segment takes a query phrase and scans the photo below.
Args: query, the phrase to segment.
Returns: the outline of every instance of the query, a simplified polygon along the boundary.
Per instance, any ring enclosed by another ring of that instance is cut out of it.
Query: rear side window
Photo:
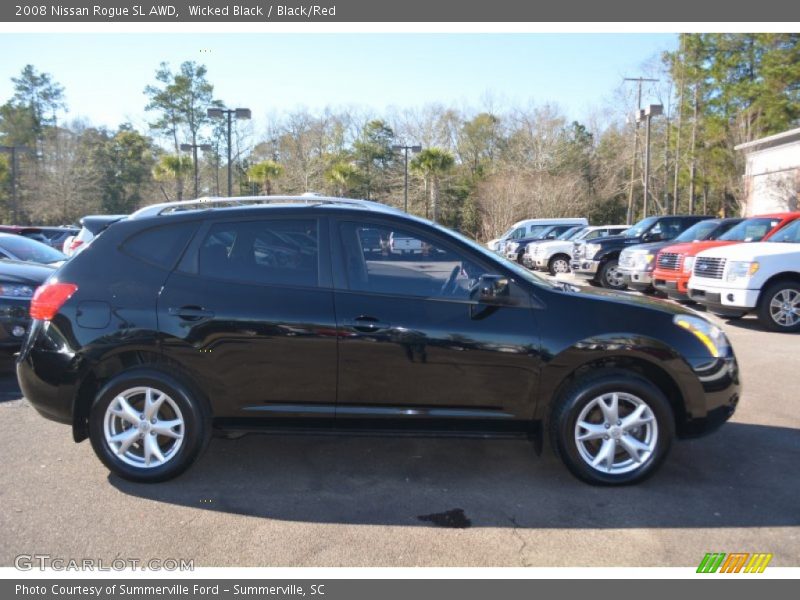
[[[153,227],[138,233],[129,238],[122,246],[122,250],[126,253],[145,262],[166,270],[172,269],[197,227],[197,222],[186,222]]]
[[[218,279],[257,284],[271,284],[312,287],[318,286],[318,231],[316,219],[275,219],[273,220],[225,222],[212,225],[200,245],[197,257],[197,270],[201,276]]]

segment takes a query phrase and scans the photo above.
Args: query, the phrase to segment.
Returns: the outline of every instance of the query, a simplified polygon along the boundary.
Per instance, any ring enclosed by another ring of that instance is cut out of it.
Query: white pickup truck
[[[785,332],[800,332],[800,220],[796,220],[764,242],[717,247],[699,253],[695,260],[692,275],[688,284],[689,298],[704,305],[712,312],[724,316],[736,318],[755,311],[762,326],[772,331]]]

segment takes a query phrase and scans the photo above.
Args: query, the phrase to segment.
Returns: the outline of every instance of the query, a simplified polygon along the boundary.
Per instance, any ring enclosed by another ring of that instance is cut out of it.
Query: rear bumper
[[[17,378],[21,391],[30,404],[43,416],[54,421],[67,424],[73,424],[73,408],[77,377],[75,361],[72,353],[60,352],[58,347],[49,347],[46,336],[42,336],[42,330],[49,325],[41,321],[33,321],[31,335],[20,353],[16,365]]]

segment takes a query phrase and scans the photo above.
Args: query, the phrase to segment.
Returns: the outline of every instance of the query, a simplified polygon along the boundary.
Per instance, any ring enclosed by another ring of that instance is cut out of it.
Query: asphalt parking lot
[[[549,451],[537,458],[530,444],[518,441],[251,435],[237,440],[214,439],[204,457],[182,478],[158,485],[133,484],[109,475],[87,443],[73,444],[69,428],[43,419],[20,396],[13,374],[0,375],[0,538],[0,565],[11,566],[17,554],[44,554],[66,558],[194,558],[196,566],[696,566],[706,552],[772,552],[774,566],[800,566],[800,397],[798,393],[800,359],[797,336],[762,332],[750,317],[740,321],[721,322],[737,350],[745,389],[738,411],[732,421],[710,437],[676,443],[665,466],[654,478],[636,487],[613,489],[593,488],[574,479]]]

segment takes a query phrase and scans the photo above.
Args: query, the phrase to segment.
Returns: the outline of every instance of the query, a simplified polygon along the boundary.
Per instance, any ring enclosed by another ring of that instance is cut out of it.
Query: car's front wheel
[[[101,389],[91,407],[89,425],[91,443],[100,460],[114,473],[123,478],[139,482],[160,482],[175,477],[184,471],[196,460],[207,443],[210,433],[209,420],[202,400],[184,382],[173,376],[156,369],[136,368],[116,376]]]
[[[582,377],[569,386],[556,402],[550,423],[550,438],[556,452],[574,475],[589,483],[597,485],[619,485],[636,483],[652,475],[665,459],[674,436],[674,418],[669,402],[662,392],[648,380],[632,372],[606,369]]]
[[[608,289],[619,290],[623,290],[627,287],[625,283],[623,274],[618,265],[618,261],[615,259],[609,259],[601,268],[599,279],[601,285]]]
[[[570,273],[570,263],[569,258],[565,255],[555,255],[550,260],[548,264],[548,269],[551,275],[555,276],[560,273]]]
[[[766,329],[778,332],[800,332],[800,284],[792,281],[778,281],[767,288],[762,294],[758,309],[758,320]]]

